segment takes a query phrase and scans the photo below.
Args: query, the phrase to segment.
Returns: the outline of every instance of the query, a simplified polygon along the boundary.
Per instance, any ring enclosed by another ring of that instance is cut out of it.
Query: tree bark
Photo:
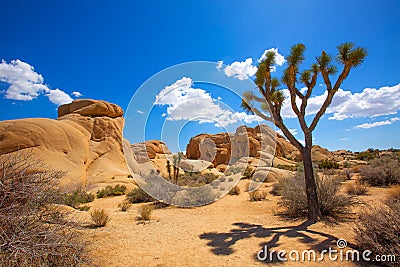
[[[304,148],[300,151],[302,156],[304,167],[304,172],[306,188],[306,192],[308,205],[308,219],[312,221],[318,221],[322,219],[322,214],[320,208],[319,201],[318,203],[317,188],[313,168],[311,155],[312,143],[312,137],[311,133],[305,135],[306,139],[306,144]]]

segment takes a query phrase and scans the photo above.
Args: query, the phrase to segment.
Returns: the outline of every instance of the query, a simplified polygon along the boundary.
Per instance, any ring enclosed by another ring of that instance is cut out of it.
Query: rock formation
[[[129,176],[122,150],[123,111],[119,106],[104,101],[88,100],[74,100],[71,104],[61,105],[58,110],[59,118],[56,120],[40,118],[5,121],[0,122],[0,155],[3,157],[14,154],[18,151],[27,151],[52,168],[67,172],[62,182],[78,184],[104,182],[116,176]]]

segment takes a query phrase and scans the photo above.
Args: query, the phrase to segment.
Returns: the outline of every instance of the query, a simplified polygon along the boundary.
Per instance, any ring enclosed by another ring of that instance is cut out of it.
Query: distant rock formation
[[[239,159],[244,156],[255,157],[259,158],[262,155],[271,158],[267,155],[273,153],[275,148],[275,155],[284,157],[297,150],[293,145],[288,142],[285,138],[275,133],[272,129],[265,125],[261,125],[253,128],[242,126],[237,129],[235,134],[228,133],[210,134],[200,134],[190,139],[189,143],[186,148],[186,157],[189,159],[199,159],[211,161],[217,166],[222,164],[226,165],[235,163]]]
[[[31,149],[32,153],[52,168],[65,171],[66,175],[63,181],[78,184],[104,182],[116,176],[129,176],[122,149],[123,110],[119,106],[104,101],[81,99],[65,105],[60,106],[58,110],[59,118],[55,120],[41,118],[0,121],[0,156],[11,155],[17,151]],[[86,178],[90,176],[90,181]]]
[[[146,141],[143,143],[136,143],[131,145],[131,148],[139,164],[141,164],[147,162],[152,159],[156,158],[158,154],[171,154],[171,153],[165,143],[161,141],[157,140],[148,140],[150,141]]]
[[[186,157],[189,159],[199,159],[213,162],[214,166],[233,164],[239,159],[244,156],[259,158],[269,158],[271,153],[275,148],[275,156],[281,158],[280,163],[285,163],[285,159],[297,161],[301,161],[301,156],[296,147],[286,140],[286,138],[279,134],[274,132],[271,128],[266,125],[261,125],[254,128],[242,126],[237,129],[235,134],[229,133],[207,134],[200,134],[191,138],[186,148]],[[334,159],[334,155],[326,149],[319,146],[314,146],[312,150],[312,155],[313,161],[321,161],[325,159]],[[293,164],[289,162],[288,165]]]

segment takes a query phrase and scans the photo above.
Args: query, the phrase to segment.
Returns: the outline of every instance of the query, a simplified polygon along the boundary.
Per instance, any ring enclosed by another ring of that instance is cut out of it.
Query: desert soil
[[[258,251],[267,244],[269,248],[277,251],[283,249],[289,251],[295,249],[299,251],[313,249],[320,251],[329,247],[337,249],[336,242],[339,238],[347,240],[348,248],[354,244],[353,222],[343,222],[335,224],[327,224],[322,222],[309,226],[305,225],[304,221],[289,221],[275,215],[279,198],[268,193],[267,200],[256,202],[250,202],[245,188],[248,181],[242,179],[239,184],[242,194],[235,196],[228,195],[213,204],[196,208],[186,208],[168,207],[154,210],[152,219],[149,223],[143,224],[137,222],[139,204],[135,204],[126,212],[120,212],[117,205],[124,200],[125,196],[97,199],[88,205],[92,208],[102,208],[110,213],[111,221],[103,228],[85,228],[83,231],[90,244],[90,256],[95,266],[272,266],[277,264],[258,261],[256,256]],[[384,194],[383,189],[373,188],[368,195],[360,198],[367,202],[372,203],[382,198]],[[358,266],[353,262],[330,261],[326,259],[323,264],[327,266]],[[289,261],[284,263],[285,266],[318,266],[317,262],[294,262]],[[85,222],[89,223],[89,212],[76,211],[77,218]],[[262,185],[261,190],[271,191],[271,183]]]

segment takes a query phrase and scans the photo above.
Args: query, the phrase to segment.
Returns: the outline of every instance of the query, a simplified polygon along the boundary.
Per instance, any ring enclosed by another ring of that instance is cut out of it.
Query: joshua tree
[[[178,154],[173,155],[174,174],[175,183],[178,184],[179,169],[180,163],[181,160],[183,156],[183,152],[178,152]]]
[[[343,67],[343,68],[333,84],[330,76],[337,73],[337,68],[332,62],[332,57],[324,51],[316,59],[316,63],[312,64],[310,69],[300,72],[300,65],[304,60],[304,52],[306,48],[303,44],[297,44],[292,46],[290,55],[287,58],[288,65],[281,80],[290,92],[290,103],[292,108],[298,119],[301,129],[304,134],[305,144],[300,143],[289,130],[285,124],[281,115],[281,109],[285,98],[282,90],[277,89],[280,85],[280,81],[276,78],[271,77],[271,70],[275,62],[275,52],[268,52],[265,59],[259,63],[255,81],[261,97],[257,96],[251,92],[245,92],[243,97],[242,106],[246,111],[257,115],[265,120],[272,121],[283,133],[290,142],[300,151],[304,165],[307,198],[308,202],[308,216],[310,220],[320,220],[322,216],[318,201],[316,186],[311,156],[311,151],[313,144],[312,132],[314,131],[320,119],[324,114],[342,83],[348,76],[351,69],[360,65],[364,60],[367,54],[366,48],[356,47],[351,43],[343,43],[337,47],[338,53],[336,59]],[[306,120],[306,109],[308,101],[316,84],[319,75],[321,75],[327,91],[327,95],[325,100],[320,109],[312,119],[310,125]],[[298,88],[298,84],[305,84],[305,89],[304,94]],[[255,106],[255,102],[261,103],[261,110]]]
[[[171,161],[167,160],[166,165],[167,170],[169,179],[171,179],[171,167],[170,162]]]

